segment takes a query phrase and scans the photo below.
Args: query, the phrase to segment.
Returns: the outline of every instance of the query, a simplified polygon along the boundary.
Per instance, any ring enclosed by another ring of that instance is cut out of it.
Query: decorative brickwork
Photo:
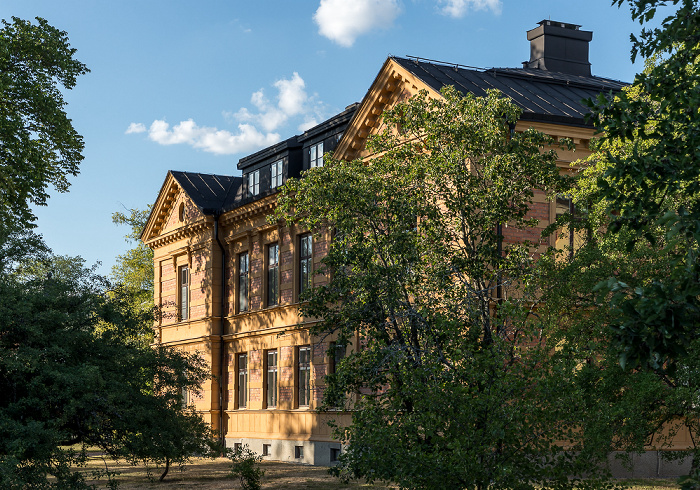
[[[250,388],[249,391],[249,400],[252,402],[257,402],[261,401],[262,397],[262,392],[261,388]]]
[[[323,357],[326,355],[328,348],[328,343],[326,342],[319,342],[314,344],[313,345],[313,356],[316,357]]]
[[[322,401],[326,388],[324,387],[314,387],[313,390],[313,396],[314,400],[318,401]]]
[[[315,364],[312,366],[313,370],[313,379],[318,382],[319,381],[323,381],[324,376],[327,374],[327,364]]]
[[[279,387],[279,400],[282,401],[292,401],[293,399],[293,387],[286,387],[283,386]]]
[[[256,383],[261,381],[262,377],[261,370],[259,369],[250,369],[249,372],[249,379],[251,383]]]
[[[294,347],[292,346],[282,346],[280,349],[280,354],[281,360],[283,364],[289,364],[292,362],[293,358]]]
[[[190,309],[190,318],[193,319],[201,318],[205,317],[206,313],[206,305],[199,305],[197,306],[191,306]]]
[[[250,363],[255,365],[260,364],[262,356],[262,351],[260,350],[254,350],[249,353],[250,358]]]
[[[289,245],[291,242],[291,236],[288,230],[284,230],[286,231],[282,232],[282,242],[283,246],[285,245]]]
[[[281,296],[281,300],[282,304],[287,304],[292,303],[292,301],[293,293],[291,289],[285,289],[287,290],[283,290]]]
[[[328,245],[327,241],[317,241],[319,242],[314,242],[313,247],[313,252],[317,257],[324,256],[327,254],[328,250]]]
[[[288,383],[293,381],[294,373],[294,368],[292,367],[281,367],[280,370],[280,381],[284,383]]]

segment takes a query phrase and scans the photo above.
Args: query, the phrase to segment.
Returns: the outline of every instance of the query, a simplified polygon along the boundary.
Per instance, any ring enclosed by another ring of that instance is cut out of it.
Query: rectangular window
[[[310,234],[300,235],[299,275],[299,293],[301,294],[311,288],[312,282],[312,235]]]
[[[330,451],[330,461],[333,462],[338,462],[341,451],[341,449],[339,448],[331,448]]]
[[[249,280],[249,257],[247,251],[238,255],[238,304],[239,312],[243,312],[248,311]]]
[[[263,444],[263,449],[262,456],[270,456],[271,454],[271,444]]]
[[[267,264],[267,305],[272,306],[277,305],[279,301],[279,245],[276,243],[268,245]]]
[[[270,187],[273,189],[282,185],[282,160],[273,163],[270,168],[271,176],[271,182]]]
[[[342,360],[345,356],[346,352],[346,345],[336,344],[334,341],[331,345],[331,349],[332,353],[329,364],[329,374],[335,373],[338,365]]]
[[[584,245],[586,238],[591,239],[584,230],[576,229],[575,223],[580,221],[582,216],[587,211],[584,209],[580,209],[574,203],[570,196],[557,195],[556,200],[556,217],[557,219],[568,214],[571,216],[571,221],[564,227],[558,230],[555,236],[556,237],[555,248],[562,250],[568,249],[570,259],[573,258],[574,252]]]
[[[179,291],[180,321],[184,321],[188,319],[189,313],[189,270],[187,266],[183,266],[179,268]]]
[[[295,458],[298,459],[303,459],[303,446],[295,446]]]
[[[248,192],[249,196],[255,196],[259,194],[260,174],[259,170],[256,170],[248,174]]]
[[[247,358],[247,353],[238,354],[238,408],[242,409],[246,408],[247,404],[248,392],[247,387],[248,381]]]
[[[274,408],[277,406],[278,386],[278,350],[269,350],[267,353],[267,366],[266,389],[266,394],[267,408]]]
[[[323,145],[323,141],[317,144],[310,147],[310,168],[323,167],[323,152],[324,154]]]
[[[299,390],[298,397],[300,407],[308,407],[310,402],[310,381],[311,359],[311,348],[308,346],[298,348],[298,386]]]

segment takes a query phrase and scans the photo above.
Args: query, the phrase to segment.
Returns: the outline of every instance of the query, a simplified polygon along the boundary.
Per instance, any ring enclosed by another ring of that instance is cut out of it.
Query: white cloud
[[[251,104],[259,111],[255,114],[247,108],[243,108],[233,114],[227,114],[238,121],[255,123],[267,131],[273,131],[286,123],[291,118],[302,115],[307,120],[314,119],[323,112],[322,105],[315,95],[310,96],[305,89],[305,82],[298,73],[294,72],[290,79],[277,80],[273,85],[277,90],[276,103],[272,103],[265,95],[262,88],[251,95]]]
[[[128,127],[125,132],[125,134],[133,134],[146,132],[146,128],[144,124],[140,123],[136,123],[132,122]]]
[[[438,4],[443,5],[441,10],[445,14],[455,18],[463,17],[470,9],[475,11],[484,10],[491,10],[495,15],[500,15],[502,8],[502,4],[501,0],[439,0]]]
[[[279,142],[281,138],[278,133],[270,133],[264,134],[250,124],[238,124],[238,133],[234,134],[230,132],[210,127],[200,127],[191,118],[172,127],[164,120],[155,120],[151,125],[148,131],[149,139],[162,145],[183,144],[188,144],[193,147],[209,152],[222,155],[247,152]]]
[[[298,131],[303,131],[317,124],[317,120],[324,116],[325,108],[316,95],[309,95],[305,89],[305,82],[295,71],[290,79],[279,79],[271,85],[278,91],[274,103],[267,99],[262,88],[251,95],[250,101],[254,109],[244,107],[233,113],[224,111],[223,116],[230,123],[237,122],[237,132],[231,132],[213,127],[199,126],[190,118],[171,127],[165,120],[155,120],[148,129],[141,123],[132,123],[126,130],[126,134],[148,132],[148,139],[163,145],[186,144],[198,149],[217,154],[229,154],[249,152],[272,145],[280,141],[281,137],[277,130],[292,119],[303,120],[297,127]]]
[[[319,7],[313,17],[319,28],[319,33],[344,47],[352,47],[357,37],[374,29],[389,27],[400,12],[397,0],[321,0]]]

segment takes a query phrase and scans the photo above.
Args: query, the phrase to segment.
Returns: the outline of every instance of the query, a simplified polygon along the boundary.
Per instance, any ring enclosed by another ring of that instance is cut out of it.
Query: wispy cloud
[[[253,126],[248,124],[238,124],[238,133],[233,133],[212,127],[200,127],[191,118],[172,127],[165,120],[155,120],[151,125],[148,131],[149,139],[162,145],[184,144],[216,154],[224,155],[250,151],[273,144],[280,141],[280,135],[276,133],[262,133]]]
[[[145,125],[141,123],[131,123],[128,127],[125,132],[125,134],[133,134],[146,132],[146,130],[147,130]]]
[[[253,109],[244,107],[235,112],[223,112],[224,118],[237,125],[237,131],[233,132],[212,127],[200,126],[191,119],[180,122],[172,127],[164,120],[155,120],[147,130],[143,123],[131,123],[127,129],[125,134],[148,132],[148,139],[163,145],[186,144],[198,149],[216,154],[233,154],[253,151],[279,142],[281,138],[277,130],[295,118],[302,121],[296,128],[301,131],[315,125],[324,111],[324,106],[315,94],[310,96],[305,89],[305,82],[295,71],[290,79],[280,79],[271,85],[278,91],[273,103],[266,97],[263,89],[254,92],[250,99]]]
[[[314,20],[319,27],[319,33],[344,47],[351,47],[359,36],[374,29],[390,27],[394,20],[400,12],[400,8],[396,0],[321,0],[318,8],[313,17]]]
[[[441,11],[447,15],[456,18],[460,18],[467,14],[469,10],[477,11],[482,10],[491,10],[495,15],[500,15],[502,8],[502,4],[501,0],[438,0],[438,4],[442,6]]]

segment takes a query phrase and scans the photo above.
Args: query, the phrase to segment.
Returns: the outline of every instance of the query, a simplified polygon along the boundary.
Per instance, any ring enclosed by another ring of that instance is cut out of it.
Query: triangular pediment
[[[156,200],[141,236],[142,240],[147,243],[160,237],[174,232],[187,226],[203,220],[205,216],[198,208],[170,172],[169,172]]]
[[[385,62],[370,88],[367,92],[337,147],[334,153],[334,157],[346,160],[350,160],[369,156],[366,146],[367,139],[370,135],[379,133],[384,129],[381,116],[384,111],[409,98],[422,90],[427,90],[430,96],[441,97],[440,93],[436,91],[390,57]]]

